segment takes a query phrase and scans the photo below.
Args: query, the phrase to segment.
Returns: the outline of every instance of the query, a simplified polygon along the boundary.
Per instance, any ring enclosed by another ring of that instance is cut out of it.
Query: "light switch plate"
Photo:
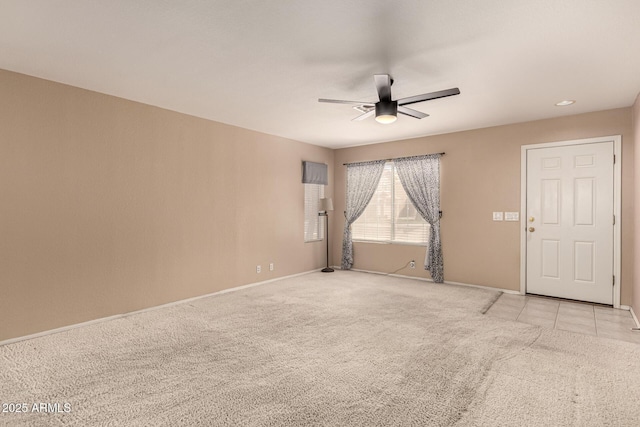
[[[503,212],[493,212],[493,220],[496,221],[502,221],[503,219]]]
[[[504,213],[505,217],[505,221],[519,221],[519,212],[506,212]]]

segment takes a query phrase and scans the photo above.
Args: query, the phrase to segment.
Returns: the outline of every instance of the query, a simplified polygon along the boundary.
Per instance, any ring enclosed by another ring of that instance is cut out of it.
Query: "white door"
[[[593,143],[527,150],[526,207],[526,292],[530,293],[607,304],[613,304],[614,212],[614,142]]]

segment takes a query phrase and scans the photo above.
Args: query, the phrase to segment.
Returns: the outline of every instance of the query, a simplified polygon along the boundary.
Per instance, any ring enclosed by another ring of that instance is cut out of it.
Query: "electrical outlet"
[[[503,221],[503,212],[493,212],[493,221]]]
[[[410,268],[413,268],[411,269],[415,268],[415,261],[413,260],[411,260],[409,264]]]
[[[274,269],[274,263],[270,263],[269,266],[269,271],[273,271]]]
[[[256,273],[261,273],[261,266],[259,265],[257,265],[256,269]]]

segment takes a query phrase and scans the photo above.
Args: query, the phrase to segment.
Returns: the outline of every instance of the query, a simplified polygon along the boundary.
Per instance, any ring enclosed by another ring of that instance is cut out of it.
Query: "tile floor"
[[[632,342],[640,344],[640,331],[631,331],[636,326],[630,311],[617,309],[596,304],[584,303],[528,295],[524,296],[503,293],[487,312],[486,315],[537,325],[543,327]]]

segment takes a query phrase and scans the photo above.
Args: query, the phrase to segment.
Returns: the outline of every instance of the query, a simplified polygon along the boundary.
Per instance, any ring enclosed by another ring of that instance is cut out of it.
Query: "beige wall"
[[[301,160],[309,160],[327,163],[332,178],[334,154],[331,150],[246,130],[68,86],[0,70],[0,282],[0,341],[62,326],[131,311],[250,283],[320,268],[326,263],[324,242],[303,243],[303,186],[301,182]],[[276,263],[274,273],[265,268],[270,261]],[[263,264],[263,273],[256,274],[256,264]],[[326,195],[333,194],[331,180]]]
[[[640,255],[640,224],[633,214],[634,194],[640,204],[640,185],[634,186],[634,146],[640,145],[640,101],[628,108],[345,149],[335,151],[234,127],[56,83],[0,70],[0,225],[0,341],[24,335],[322,267],[325,255],[323,242],[303,243],[303,187],[300,181],[302,159],[329,163],[330,182],[325,195],[334,197],[335,211],[331,218],[331,255],[334,265],[340,265],[344,202],[344,162],[359,161],[445,151],[442,168],[443,231],[446,280],[519,290],[519,223],[492,222],[491,211],[518,211],[520,206],[520,145],[621,134],[623,138],[622,304],[640,307],[640,262],[635,262],[635,300],[633,294],[634,242]],[[355,243],[355,268],[387,272],[399,269],[411,259],[421,262],[425,253],[422,247]],[[404,269],[397,273],[429,278],[427,271]],[[261,275],[254,272],[257,264],[264,265]],[[274,273],[264,267],[274,261]]]
[[[621,303],[628,306],[632,301],[633,253],[634,147],[630,108],[613,110],[413,139],[337,150],[335,158],[335,212],[344,211],[345,169],[343,163],[440,152],[447,152],[442,161],[441,180],[441,205],[443,212],[441,225],[445,266],[445,280],[515,290],[520,290],[520,222],[492,222],[492,211],[520,211],[520,165],[521,145],[622,134],[623,157],[622,170],[622,270]],[[354,243],[354,268],[384,272],[392,272],[402,267],[411,259],[421,262],[425,257],[422,247],[365,243]],[[344,217],[336,214],[337,221],[333,242],[333,263],[339,265]],[[413,276],[430,277],[429,273],[419,268],[413,270],[406,268],[397,273]]]
[[[640,167],[636,167],[635,172],[635,212],[634,216],[635,224],[635,246],[634,265],[633,298],[632,306],[636,316],[640,316]],[[635,144],[635,164],[640,166],[640,94],[638,94],[633,109],[633,128]]]

